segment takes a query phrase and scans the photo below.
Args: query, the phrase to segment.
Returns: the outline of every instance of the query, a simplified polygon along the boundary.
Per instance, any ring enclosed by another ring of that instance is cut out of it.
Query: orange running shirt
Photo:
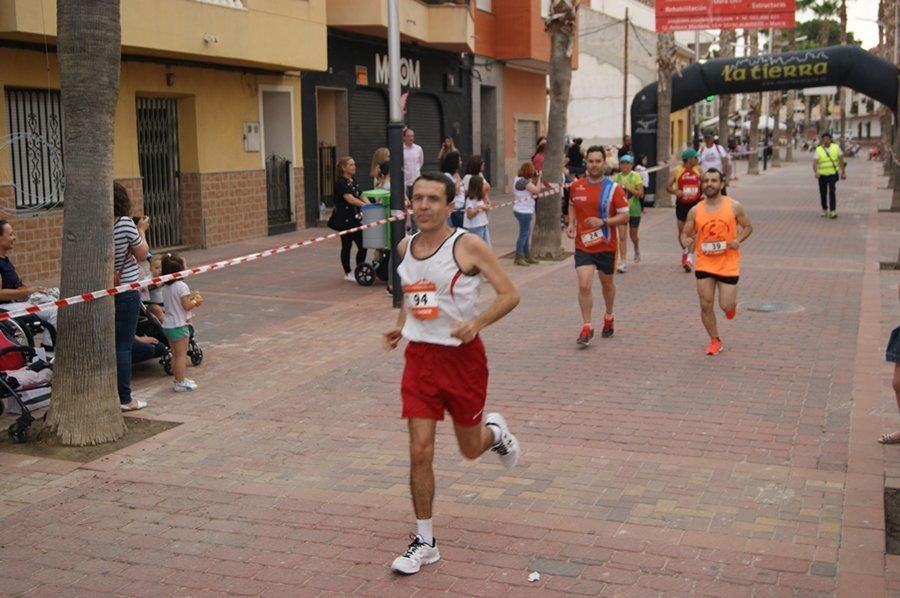
[[[695,270],[723,276],[739,276],[740,249],[728,249],[727,244],[737,238],[737,222],[734,212],[731,198],[724,195],[718,208],[712,211],[708,209],[706,200],[699,202],[695,208],[694,224],[696,232],[695,244],[696,260]]]
[[[699,168],[695,166],[690,169],[686,169],[683,165],[679,165],[676,169],[676,187],[683,192],[683,198],[677,198],[678,202],[684,204],[693,204],[701,199],[701,178]]]
[[[588,253],[615,252],[617,248],[617,235],[616,226],[599,227],[590,227],[585,224],[585,220],[590,217],[600,217],[600,209],[601,191],[605,183],[591,184],[587,178],[582,178],[572,184],[569,191],[571,205],[575,208],[576,230],[575,245],[577,250]],[[607,220],[620,213],[628,213],[629,207],[623,188],[610,180],[608,184],[614,185],[606,215]]]

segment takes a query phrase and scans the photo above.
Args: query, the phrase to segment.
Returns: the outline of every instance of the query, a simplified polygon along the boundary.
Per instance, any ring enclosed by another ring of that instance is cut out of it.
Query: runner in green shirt
[[[629,230],[629,235],[634,246],[634,263],[638,263],[640,258],[638,230],[643,210],[642,199],[644,195],[644,189],[641,175],[633,170],[634,158],[631,154],[625,154],[619,158],[620,172],[615,175],[613,180],[625,190],[629,205],[629,225],[620,225],[618,231],[618,237],[620,241],[618,245],[619,258],[617,270],[623,273],[627,271],[627,241],[625,237],[626,228]]]

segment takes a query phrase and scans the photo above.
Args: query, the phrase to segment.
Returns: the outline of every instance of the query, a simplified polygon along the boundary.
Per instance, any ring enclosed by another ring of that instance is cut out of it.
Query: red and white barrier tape
[[[35,313],[54,307],[59,308],[92,301],[125,292],[138,290],[148,286],[161,284],[169,281],[182,279],[199,274],[245,263],[318,243],[330,239],[364,230],[406,218],[406,212],[393,212],[391,217],[349,229],[262,251],[189,269],[175,273],[124,284],[102,290],[90,292],[45,303],[33,305],[25,308],[0,313],[0,321]]]

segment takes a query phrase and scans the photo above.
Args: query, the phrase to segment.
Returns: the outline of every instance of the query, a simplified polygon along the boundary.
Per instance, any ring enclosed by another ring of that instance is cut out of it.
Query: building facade
[[[387,125],[389,121],[389,70],[387,46],[387,0],[327,0],[327,67],[322,73],[304,73],[302,99],[306,205],[305,221],[314,226],[322,217],[323,209],[332,206],[336,162],[343,156],[352,156],[357,164],[357,177],[363,189],[372,188],[371,161],[376,148],[387,147]],[[399,4],[401,37],[401,88],[403,95],[404,123],[416,132],[416,142],[424,148],[426,170],[439,170],[438,153],[443,137],[450,136],[465,158],[472,153],[471,51],[474,38],[474,9],[467,3],[433,3],[416,0],[402,0]]]
[[[300,125],[301,72],[326,69],[326,0],[295,2],[262,0],[130,0],[121,4],[122,58],[115,124],[114,176],[129,189],[136,213],[151,216],[150,243],[152,248],[204,247],[290,230],[303,220],[304,206],[303,146]],[[19,241],[12,257],[25,280],[53,280],[59,273],[62,220],[64,146],[57,57],[55,53],[56,11],[55,1],[0,0],[0,208],[16,229]]]
[[[520,164],[531,158],[535,151],[538,137],[546,135],[548,104],[547,81],[550,57],[550,41],[543,25],[549,9],[548,0],[477,0],[475,19],[475,58],[472,85],[473,145],[487,161],[487,179],[496,187],[508,190]],[[577,43],[573,53],[573,68],[578,64],[578,47]]]
[[[568,114],[570,135],[584,138],[586,144],[620,144],[624,134],[631,133],[630,109],[633,98],[644,86],[657,82],[658,74],[656,51],[655,15],[653,5],[637,0],[593,0],[583,4],[579,12],[579,70],[573,74],[572,91]],[[672,113],[670,119],[670,152],[675,153],[691,142],[693,116],[689,107]],[[693,43],[693,32],[677,32],[676,37],[678,66],[687,66],[694,56],[687,43]],[[624,57],[626,9],[628,14],[628,74],[626,82]],[[710,36],[704,34],[701,39],[707,43]]]

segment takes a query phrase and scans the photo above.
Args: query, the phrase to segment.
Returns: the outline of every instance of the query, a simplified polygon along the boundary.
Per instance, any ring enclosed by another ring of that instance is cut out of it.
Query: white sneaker
[[[496,426],[500,431],[500,440],[492,446],[491,451],[498,453],[501,463],[509,469],[515,466],[519,457],[519,444],[515,436],[510,433],[504,418],[498,413],[488,413],[485,418],[485,426]]]
[[[625,260],[621,260],[618,265],[617,267],[617,271],[621,273],[623,273],[627,272],[627,264]]]
[[[403,554],[395,558],[390,568],[395,572],[407,575],[415,574],[419,571],[422,565],[426,565],[434,563],[440,560],[440,555],[436,545],[436,540],[430,545],[424,542],[422,538],[418,535],[412,535],[412,540],[407,549]]]
[[[173,390],[176,392],[189,392],[194,390],[198,388],[198,386],[193,380],[186,379],[182,381],[175,381],[173,384]]]
[[[349,282],[356,282],[356,280],[355,275],[351,272],[345,275],[343,280]]]

